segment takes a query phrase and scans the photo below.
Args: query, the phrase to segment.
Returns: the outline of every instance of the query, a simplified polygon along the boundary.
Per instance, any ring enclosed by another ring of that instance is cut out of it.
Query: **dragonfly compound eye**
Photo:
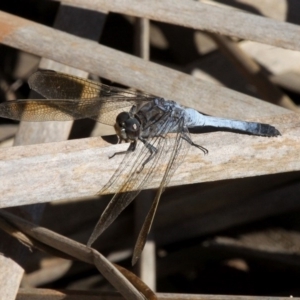
[[[130,120],[130,116],[128,112],[122,112],[119,114],[118,115],[116,119],[116,123],[120,126],[118,127],[123,127],[123,129],[126,125],[125,126],[126,122],[126,120],[127,122],[129,118]]]

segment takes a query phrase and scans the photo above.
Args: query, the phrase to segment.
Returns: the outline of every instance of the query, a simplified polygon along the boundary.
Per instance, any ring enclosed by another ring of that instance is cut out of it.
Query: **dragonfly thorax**
[[[119,136],[120,140],[124,140],[127,142],[137,140],[140,134],[140,123],[135,117],[131,116],[131,114],[127,112],[122,112],[117,116],[115,126],[114,125],[117,135]]]

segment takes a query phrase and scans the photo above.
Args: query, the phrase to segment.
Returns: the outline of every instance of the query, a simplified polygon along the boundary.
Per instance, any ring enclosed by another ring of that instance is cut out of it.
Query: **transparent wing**
[[[153,96],[140,92],[136,92],[125,89],[110,86],[74,76],[50,70],[39,70],[30,76],[28,81],[30,88],[36,91],[47,99],[86,99],[108,97],[135,97],[148,99],[153,97]]]
[[[85,79],[49,70],[40,70],[31,75],[28,82],[31,88],[35,90],[48,99],[36,99],[9,101],[0,104],[0,117],[26,121],[65,121],[86,118],[90,118],[102,123],[110,125],[114,125],[117,114],[123,111],[127,111],[133,106],[139,107],[145,103],[154,99],[154,97],[144,93],[131,91],[119,88],[109,86]]]
[[[132,265],[134,265],[140,257],[144,247],[154,219],[161,195],[164,190],[168,184],[175,171],[183,161],[186,156],[191,145],[184,139],[182,137],[182,133],[189,136],[188,129],[185,127],[183,118],[178,123],[178,131],[175,137],[170,140],[169,145],[165,146],[169,149],[168,163],[164,171],[163,177],[152,204],[140,231],[136,242],[133,254],[132,261]]]
[[[179,134],[174,138],[166,135],[175,124],[169,119],[169,115],[167,112],[163,117],[165,120],[164,125],[157,129],[155,136],[147,141],[158,150],[156,155],[145,166],[140,172],[143,163],[149,155],[149,150],[142,143],[138,143],[138,147],[134,152],[126,154],[120,166],[109,181],[99,193],[100,194],[104,192],[109,193],[113,191],[113,187],[117,187],[118,191],[114,196],[101,216],[87,244],[91,245],[98,237],[136,197],[142,189],[146,187],[147,183],[152,181],[154,174],[156,174],[156,180],[161,180],[161,184],[156,197],[157,206],[162,191],[169,181],[174,171],[185,156],[180,154],[180,150],[184,148]],[[152,222],[156,209],[152,209],[154,215],[146,218],[151,220],[149,226],[143,225],[147,234],[142,236],[146,238]],[[158,172],[155,171],[159,168],[159,174],[160,178],[157,178]]]
[[[128,111],[131,107],[140,105],[144,102],[151,101],[148,99],[135,97],[135,98],[118,97],[113,98],[101,97],[103,98],[79,99],[54,99],[50,100],[44,99],[33,100],[35,99],[8,101],[0,103],[0,117],[2,117],[16,120],[31,121],[65,121],[86,118],[90,118],[102,123],[110,125],[114,125],[118,113],[122,111]]]
[[[149,143],[158,150],[156,154],[142,169],[143,162],[149,157],[150,152],[142,142],[138,142],[135,151],[127,153],[124,157],[119,167],[108,182],[98,194],[107,193],[113,193],[113,190],[117,189],[117,192],[111,200],[99,219],[89,240],[87,245],[91,245],[98,237],[116,218],[132,201],[146,185],[147,183],[151,181],[154,175],[156,166],[161,168],[162,164],[158,164],[164,152],[164,146],[166,142],[166,135],[171,125],[168,121],[169,113],[164,114],[165,121],[161,127],[152,130],[156,130],[155,137],[147,139]]]

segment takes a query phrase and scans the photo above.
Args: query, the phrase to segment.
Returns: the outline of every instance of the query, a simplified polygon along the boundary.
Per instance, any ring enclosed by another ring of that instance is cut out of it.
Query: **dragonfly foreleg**
[[[191,139],[186,133],[182,133],[181,135],[181,139],[182,138],[186,141],[191,145],[196,147],[202,151],[205,155],[208,154],[209,151],[207,149],[200,145],[194,143]]]
[[[156,147],[155,147],[146,140],[145,140],[141,138],[139,139],[144,143],[145,147],[149,150],[150,154],[147,158],[142,164],[141,168],[136,172],[139,173],[140,173],[148,162],[153,159],[153,158],[157,153],[158,151]]]
[[[130,152],[132,152],[136,149],[137,141],[135,140],[131,142],[130,143],[130,144],[127,150],[126,151],[122,151],[114,153],[113,155],[108,158],[110,159],[117,155],[121,155],[126,154]]]

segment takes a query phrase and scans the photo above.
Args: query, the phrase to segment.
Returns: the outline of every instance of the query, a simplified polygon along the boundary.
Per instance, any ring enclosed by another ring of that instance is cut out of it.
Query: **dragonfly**
[[[111,224],[118,216],[154,178],[160,182],[157,191],[139,234],[133,251],[132,264],[136,263],[142,252],[149,232],[151,228],[161,195],[175,171],[187,155],[189,148],[193,146],[201,150],[205,154],[209,153],[207,149],[193,142],[189,132],[193,128],[201,128],[210,127],[223,130],[227,129],[258,136],[273,137],[281,134],[273,125],[220,118],[205,115],[191,108],[184,107],[176,102],[144,93],[110,86],[89,80],[49,70],[39,70],[31,75],[28,81],[30,87],[47,99],[32,99],[8,101],[0,103],[0,117],[26,121],[65,121],[89,118],[101,123],[113,126],[119,139],[119,143],[124,142],[129,143],[128,150],[117,152],[109,158],[119,155],[124,155],[122,162],[107,183],[97,194],[110,193],[114,195],[103,212],[90,237],[87,245],[91,246],[94,242]]]

